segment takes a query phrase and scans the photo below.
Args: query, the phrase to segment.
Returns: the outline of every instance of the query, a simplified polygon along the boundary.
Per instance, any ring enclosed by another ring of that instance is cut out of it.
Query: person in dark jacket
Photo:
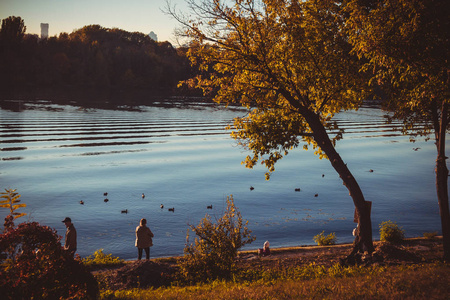
[[[74,256],[77,249],[77,234],[76,230],[69,217],[66,217],[62,222],[64,223],[67,229],[65,235],[65,239],[64,250],[66,250],[70,255]]]
[[[140,220],[140,225],[136,227],[136,238],[135,245],[138,249],[138,260],[141,260],[143,250],[145,250],[146,254],[147,261],[150,257],[150,247],[153,246],[152,239],[154,236],[150,229],[146,226],[147,222],[145,218]]]

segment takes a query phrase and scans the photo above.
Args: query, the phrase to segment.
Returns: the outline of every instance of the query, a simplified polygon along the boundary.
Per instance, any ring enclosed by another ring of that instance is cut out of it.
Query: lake
[[[249,153],[238,146],[225,129],[234,117],[246,115],[246,111],[240,108],[226,109],[203,103],[191,103],[187,106],[175,101],[161,101],[149,106],[118,107],[114,109],[96,108],[85,108],[75,105],[53,104],[47,101],[23,102],[25,101],[3,101],[0,113],[0,189],[13,188],[21,194],[21,202],[28,206],[20,211],[28,214],[15,222],[35,221],[56,229],[62,237],[66,229],[61,221],[70,216],[78,232],[78,253],[83,257],[93,254],[98,248],[124,259],[133,259],[137,257],[134,231],[141,218],[146,218],[155,236],[150,257],[182,255],[189,223],[195,225],[207,214],[218,219],[224,212],[227,196],[232,194],[236,205],[257,239],[245,249],[260,248],[268,239],[273,247],[308,245],[314,244],[313,237],[324,230],[326,234],[335,231],[338,243],[352,242],[354,206],[347,190],[327,159],[321,160],[310,150],[294,149],[278,163],[270,181],[264,179],[265,168],[259,165],[253,169],[246,169],[241,163]],[[415,143],[411,143],[409,137],[401,135],[401,123],[386,124],[382,110],[364,106],[358,111],[340,113],[335,119],[345,131],[343,140],[337,142],[337,149],[360,185],[366,199],[373,202],[372,221],[374,240],[379,238],[378,224],[391,219],[404,228],[407,237],[422,236],[424,232],[441,231],[434,173],[436,150],[433,139],[418,138]],[[0,217],[2,221],[9,211],[0,208]]]

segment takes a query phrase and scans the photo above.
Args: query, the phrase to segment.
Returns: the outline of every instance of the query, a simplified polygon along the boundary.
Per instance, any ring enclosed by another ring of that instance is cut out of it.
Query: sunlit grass
[[[312,265],[273,272],[268,274],[255,276],[251,279],[240,276],[231,281],[215,281],[211,283],[192,286],[175,286],[166,288],[150,289],[137,289],[117,291],[102,290],[101,299],[403,299],[407,298],[422,299],[428,298],[437,299],[446,299],[450,293],[450,265],[440,263],[409,266],[400,266],[380,267],[382,266],[345,268],[337,265],[327,268],[320,266]],[[256,273],[256,269],[251,271]]]

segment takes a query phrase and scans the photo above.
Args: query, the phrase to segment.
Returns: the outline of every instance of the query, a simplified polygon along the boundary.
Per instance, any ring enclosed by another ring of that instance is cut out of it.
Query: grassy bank
[[[176,258],[157,259],[146,262],[128,262],[119,269],[102,271],[95,273],[102,287],[101,299],[360,299],[447,299],[450,294],[450,265],[441,261],[442,253],[442,241],[438,239],[409,239],[401,245],[392,246],[377,242],[375,255],[377,259],[364,266],[347,266],[340,264],[340,259],[346,256],[351,249],[351,245],[341,245],[321,247],[304,247],[273,249],[271,257],[260,258],[253,252],[240,252],[238,268],[231,281],[217,281],[193,285],[182,281],[177,275]]]
[[[354,267],[344,270],[325,270],[322,275],[312,279],[296,278],[295,273],[290,276],[279,276],[278,280],[262,279],[255,282],[243,281],[228,282],[220,281],[195,286],[123,290],[114,292],[107,290],[103,290],[101,299],[448,299],[450,292],[450,264],[423,264],[411,266],[393,266],[385,267],[377,266],[368,268],[362,267]]]

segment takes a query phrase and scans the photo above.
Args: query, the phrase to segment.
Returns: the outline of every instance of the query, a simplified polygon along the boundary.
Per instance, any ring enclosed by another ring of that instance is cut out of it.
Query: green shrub
[[[235,206],[232,195],[227,198],[227,207],[223,216],[214,223],[212,222],[211,218],[208,214],[203,218],[198,226],[190,225],[190,228],[196,235],[194,243],[189,243],[189,229],[187,235],[187,243],[184,249],[184,256],[177,262],[183,279],[192,282],[202,282],[218,279],[230,279],[235,269],[235,260],[238,250],[246,244],[249,244],[255,240],[251,235],[251,231],[247,228],[248,222],[243,220],[241,215]]]
[[[399,243],[403,241],[404,237],[404,232],[401,227],[399,227],[396,223],[389,220],[389,221],[382,222],[379,226],[380,230],[380,239],[381,241],[385,241],[391,243]]]
[[[11,228],[0,236],[0,295],[6,299],[96,299],[98,292],[98,284],[93,276],[78,259],[74,259],[71,255],[62,249],[60,238],[54,229],[34,223],[21,223],[15,228]]]
[[[321,232],[321,233],[313,237],[313,240],[320,246],[329,245],[335,245],[337,240],[334,232],[329,234],[326,236],[324,235],[324,231]]]
[[[112,254],[104,254],[103,249],[99,249],[94,252],[94,254],[82,259],[83,263],[87,266],[92,267],[107,266],[111,266],[120,265],[124,263],[124,260],[119,258],[120,257],[113,257]]]
[[[428,239],[432,239],[436,237],[438,234],[438,232],[436,231],[434,232],[425,232],[423,235],[424,237]]]

